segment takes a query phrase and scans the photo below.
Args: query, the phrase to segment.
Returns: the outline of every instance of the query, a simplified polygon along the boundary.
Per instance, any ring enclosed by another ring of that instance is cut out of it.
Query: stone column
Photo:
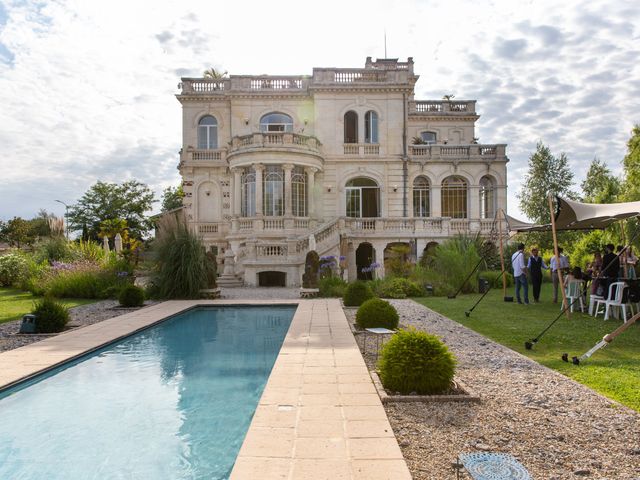
[[[256,189],[255,187],[256,193],[255,197],[256,205],[256,216],[263,216],[263,179],[264,165],[260,164],[254,164],[254,169],[256,173]]]
[[[468,218],[472,220],[480,219],[480,187],[477,185],[473,185],[468,188],[469,202],[469,213]]]
[[[311,218],[316,218],[315,205],[315,174],[317,171],[317,169],[312,167],[306,167],[305,171],[307,175],[307,199],[308,203],[307,208],[307,215]]]
[[[292,164],[284,164],[282,168],[284,172],[284,216],[288,217],[292,216],[292,186],[291,182],[292,180],[292,171],[294,167]]]
[[[430,216],[433,217],[442,217],[441,202],[441,185],[433,185],[430,189],[431,200],[430,211],[431,209]]]
[[[233,216],[238,218],[241,214],[241,195],[242,170],[238,168],[232,170],[233,174],[233,197],[232,201],[233,209]]]

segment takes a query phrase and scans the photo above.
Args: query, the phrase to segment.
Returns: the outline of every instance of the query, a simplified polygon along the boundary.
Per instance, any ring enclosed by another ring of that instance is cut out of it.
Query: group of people
[[[553,302],[557,304],[559,284],[558,268],[565,277],[567,282],[576,281],[604,280],[604,283],[613,279],[622,278],[636,279],[635,267],[638,262],[638,257],[633,254],[631,247],[624,247],[620,246],[616,249],[612,243],[605,246],[605,255],[595,252],[593,261],[588,264],[585,273],[579,266],[571,269],[568,258],[563,253],[563,248],[558,248],[558,257],[552,256],[548,266],[540,255],[537,247],[532,248],[529,257],[525,259],[525,245],[520,243],[511,259],[515,284],[515,296],[518,303],[529,304],[528,286],[530,278],[533,292],[533,303],[540,303],[540,293],[544,270],[550,270],[553,286]],[[594,281],[592,287],[593,294],[600,282]],[[521,296],[523,290],[523,302]]]

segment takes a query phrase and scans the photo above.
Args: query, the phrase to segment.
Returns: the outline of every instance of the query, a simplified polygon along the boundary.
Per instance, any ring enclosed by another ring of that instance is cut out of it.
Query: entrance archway
[[[346,216],[356,218],[362,218],[379,217],[380,207],[380,189],[377,183],[373,179],[362,177],[350,180],[345,186],[346,192]]]
[[[375,259],[375,251],[371,243],[366,242],[360,244],[356,250],[357,279],[360,280],[373,280],[373,271],[368,271]]]

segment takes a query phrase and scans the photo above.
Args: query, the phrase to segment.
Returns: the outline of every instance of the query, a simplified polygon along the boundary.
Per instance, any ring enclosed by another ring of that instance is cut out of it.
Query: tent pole
[[[498,218],[498,228],[499,242],[499,246],[501,265],[501,269],[504,273],[505,269],[504,253],[503,242],[502,223],[501,221],[503,213],[503,209],[499,209],[498,212],[499,217]],[[503,292],[503,297],[506,297],[506,291],[507,285],[506,276],[502,274]]]
[[[560,288],[563,300],[563,307],[565,310],[568,319],[570,319],[570,310],[568,306],[562,273],[560,266],[560,259],[559,255],[555,219],[553,209],[552,196],[548,195],[548,201],[551,218],[552,234],[554,245],[554,253],[556,261],[557,272],[559,283],[559,288]]]

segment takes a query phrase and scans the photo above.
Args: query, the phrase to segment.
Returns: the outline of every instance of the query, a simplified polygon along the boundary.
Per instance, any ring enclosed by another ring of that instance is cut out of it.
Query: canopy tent
[[[557,196],[557,206],[555,214],[555,231],[574,230],[584,230],[603,229],[615,222],[640,215],[640,202],[631,202],[608,204],[591,204],[578,202]],[[510,231],[521,232],[548,231],[552,230],[552,224],[538,225],[524,222],[504,214]]]

